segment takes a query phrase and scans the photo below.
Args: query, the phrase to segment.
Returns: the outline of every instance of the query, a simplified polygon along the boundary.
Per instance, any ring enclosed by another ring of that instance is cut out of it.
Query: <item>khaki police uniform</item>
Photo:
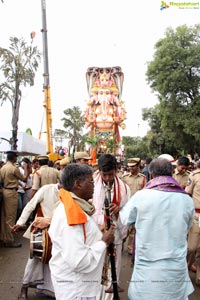
[[[56,169],[48,166],[49,165],[44,165],[40,167],[39,170],[37,170],[33,176],[33,182],[32,189],[37,191],[39,188],[47,184],[55,184],[59,182],[60,180],[60,174],[59,170]]]
[[[146,181],[146,176],[141,173],[131,174],[131,172],[128,173],[122,176],[122,181],[128,185],[130,189],[131,193],[131,196],[133,196],[137,191],[142,189],[145,185],[147,180]],[[135,248],[135,226],[129,226],[128,233],[128,252],[131,256],[132,255]],[[130,167],[135,167],[140,165],[140,158],[130,158],[128,161],[127,166]]]
[[[60,178],[61,174],[59,170],[55,168],[51,167],[50,167],[47,165],[48,161],[48,156],[46,155],[41,155],[36,158],[38,158],[40,167],[33,175],[32,191],[31,198],[32,199],[36,192],[43,186],[49,184],[55,184],[60,182]],[[30,217],[31,222],[35,217],[36,213],[37,214],[39,207],[37,207]],[[46,161],[45,164],[40,165],[40,160],[44,160]]]
[[[187,171],[187,170],[183,173],[179,173],[179,170],[178,172],[177,167],[174,172],[173,177],[179,184],[182,188],[185,188],[187,183],[187,181],[191,172]]]
[[[70,158],[68,157],[63,158],[61,161],[60,159],[60,163],[58,164],[60,164],[59,177],[61,179],[62,170],[69,164],[70,164]]]
[[[126,173],[128,174],[122,175],[121,179],[130,187],[131,192],[131,196],[133,196],[137,191],[142,189],[145,186],[146,182],[146,176],[141,173],[134,175],[130,173]]]
[[[188,235],[188,253],[187,257],[188,265],[189,269],[195,261],[196,263],[197,270],[196,277],[196,283],[200,285],[200,170],[198,167],[198,169],[191,173],[188,179],[188,181],[187,185],[185,189],[187,193],[188,193],[192,196],[194,204],[195,209],[195,213],[192,227],[191,228]]]
[[[59,165],[64,167],[70,163],[70,158],[68,157],[67,157],[63,158],[63,159],[59,161]]]
[[[1,215],[1,225],[0,240],[2,240],[6,243],[14,242],[14,237],[9,226],[13,226],[15,224],[18,205],[18,180],[24,181],[25,179],[24,175],[20,173],[19,167],[18,169],[15,164],[10,161],[7,161],[5,165],[1,168],[0,172],[1,176],[1,180],[3,188],[2,195],[3,195],[3,199]]]

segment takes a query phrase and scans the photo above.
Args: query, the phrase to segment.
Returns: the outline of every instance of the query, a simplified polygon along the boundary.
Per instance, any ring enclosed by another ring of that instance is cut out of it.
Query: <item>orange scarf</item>
[[[81,224],[85,224],[87,221],[87,217],[85,213],[75,200],[72,197],[70,193],[62,188],[62,189],[59,190],[59,197],[62,202],[64,206],[68,224],[71,226]]]

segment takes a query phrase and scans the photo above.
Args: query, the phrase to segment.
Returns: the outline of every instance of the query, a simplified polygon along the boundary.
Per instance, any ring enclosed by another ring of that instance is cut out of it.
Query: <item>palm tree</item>
[[[74,107],[64,110],[65,117],[60,120],[64,122],[63,127],[67,129],[67,136],[69,140],[69,144],[73,149],[73,157],[74,159],[74,154],[77,148],[78,148],[83,135],[82,133],[85,123],[82,116],[82,112],[79,107],[75,106]]]
[[[12,108],[12,128],[11,149],[17,150],[17,138],[18,128],[19,112],[22,95],[22,91],[21,88],[22,86],[26,87],[27,85],[32,86],[34,85],[34,81],[35,73],[38,68],[41,55],[37,48],[38,47],[32,47],[32,42],[30,46],[25,42],[23,38],[11,37],[9,49],[1,48],[0,46],[0,70],[5,78],[5,81],[0,83],[0,92],[1,106],[7,100],[9,100],[11,104]]]

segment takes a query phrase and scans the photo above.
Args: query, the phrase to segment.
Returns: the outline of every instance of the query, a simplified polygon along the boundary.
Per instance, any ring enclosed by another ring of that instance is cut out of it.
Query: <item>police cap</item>
[[[92,159],[88,154],[87,152],[76,152],[74,155],[74,159],[77,160],[81,159],[90,160]]]
[[[59,164],[61,165],[59,166],[64,166],[70,163],[70,161],[69,157],[67,157],[63,158],[62,160],[60,160]]]
[[[6,151],[6,154],[12,154],[16,156],[20,155],[19,154],[17,150],[10,150]]]
[[[129,160],[128,158],[127,166],[132,167],[140,164],[141,159],[139,158],[130,158]]]
[[[37,159],[40,160],[49,160],[49,159],[48,155],[38,155]]]

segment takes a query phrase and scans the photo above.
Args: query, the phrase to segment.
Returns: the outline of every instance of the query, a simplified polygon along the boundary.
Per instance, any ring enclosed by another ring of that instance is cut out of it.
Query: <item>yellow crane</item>
[[[60,153],[54,152],[53,144],[52,131],[52,112],[51,107],[50,86],[49,72],[48,51],[48,46],[47,31],[46,10],[46,0],[41,0],[42,18],[42,28],[41,33],[42,31],[43,51],[43,55],[44,71],[43,75],[44,81],[43,85],[44,99],[43,106],[45,111],[46,127],[46,135],[47,151],[50,160],[55,161],[64,157],[59,154]],[[42,130],[40,130],[39,137],[40,140],[41,136]]]
[[[47,150],[48,154],[53,153],[53,149],[52,128],[52,116],[51,107],[50,86],[49,73],[48,52],[48,47],[47,32],[46,11],[46,2],[45,0],[41,0],[42,18],[42,31],[41,29],[43,40],[43,53],[44,71],[43,75],[44,79],[43,87],[44,97],[44,101],[43,105],[45,109],[46,115],[46,132]]]

